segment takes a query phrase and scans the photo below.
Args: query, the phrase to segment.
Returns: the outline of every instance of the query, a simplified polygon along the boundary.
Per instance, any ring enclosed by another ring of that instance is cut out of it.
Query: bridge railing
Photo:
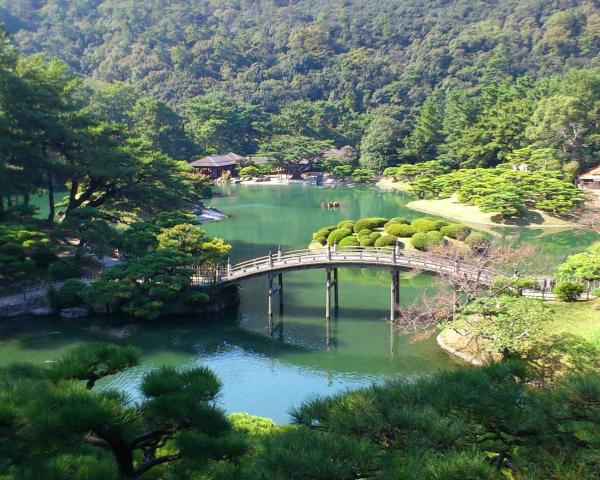
[[[215,275],[225,281],[242,277],[246,274],[265,272],[287,266],[317,265],[321,264],[358,261],[367,264],[381,264],[382,267],[395,265],[419,268],[427,270],[452,271],[458,268],[460,272],[467,274],[476,274],[487,280],[502,273],[489,268],[483,271],[473,268],[468,263],[456,258],[427,252],[409,251],[403,250],[393,247],[332,247],[315,250],[306,249],[283,252],[279,251],[273,254],[244,261],[234,265],[222,266]]]

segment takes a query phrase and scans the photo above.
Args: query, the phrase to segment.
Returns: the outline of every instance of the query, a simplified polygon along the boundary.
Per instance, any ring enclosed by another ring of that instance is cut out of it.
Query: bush
[[[437,226],[436,222],[430,219],[422,218],[412,220],[411,224],[418,232],[427,233],[427,232],[437,230]]]
[[[463,240],[471,233],[471,229],[467,226],[459,223],[454,223],[443,227],[440,230],[443,235],[453,239]]]
[[[371,240],[375,241],[382,237],[382,234],[379,232],[374,232],[370,234],[369,237]]]
[[[375,246],[376,240],[374,240],[368,237],[362,237],[364,238],[360,239],[360,246],[363,247],[370,247]]]
[[[443,234],[441,232],[437,231],[432,231],[427,233],[427,237],[428,247],[441,244],[443,242],[444,238]]]
[[[477,250],[485,247],[489,243],[487,237],[483,233],[479,232],[471,232],[464,240],[466,244],[474,250]]]
[[[33,252],[30,256],[31,260],[34,261],[37,267],[42,269],[46,269],[54,262],[58,261],[58,257],[51,250],[45,249],[41,249]]]
[[[51,278],[55,280],[64,280],[76,278],[83,276],[83,269],[76,260],[70,259],[61,259],[53,263],[52,263],[48,269],[48,273]]]
[[[411,238],[411,243],[413,246],[415,248],[422,251],[426,250],[428,242],[428,238],[426,233],[422,232],[416,232]]]
[[[584,289],[583,285],[577,283],[569,282],[561,282],[556,284],[553,290],[554,293],[558,299],[564,302],[573,302],[578,300],[579,296],[583,293]]]
[[[355,222],[354,220],[350,220],[346,219],[348,220],[343,220],[339,222],[338,222],[337,226],[338,230],[340,228],[348,228],[352,230],[354,228]]]
[[[329,226],[319,229],[316,233],[316,237],[318,237],[322,236],[327,238],[331,232],[335,230],[338,227],[334,226]]]
[[[87,286],[81,281],[70,279],[72,280],[67,280],[57,289],[50,287],[48,291],[48,298],[53,308],[58,309],[70,308],[79,306],[83,304],[83,291]]]
[[[350,229],[346,228],[340,228],[332,231],[327,238],[327,243],[332,246],[335,242],[339,244],[342,239],[352,235],[352,231]]]
[[[538,284],[538,280],[534,278],[524,278],[501,276],[499,276],[492,279],[491,287],[492,293],[496,295],[500,294],[509,295],[521,296],[523,289],[536,287]]]
[[[354,226],[354,232],[357,233],[364,229],[368,229],[373,230],[383,227],[388,221],[388,219],[379,217],[369,217],[367,218],[363,218],[357,221]]]
[[[344,238],[339,242],[338,246],[341,247],[354,247],[359,246],[359,241],[357,237],[353,235]]]
[[[239,176],[243,178],[248,178],[261,177],[262,175],[261,171],[255,166],[251,165],[252,166],[247,166],[242,168],[239,172]]]
[[[359,238],[366,237],[367,237],[373,232],[369,229],[364,229],[357,233]]]
[[[387,229],[390,226],[396,224],[410,224],[410,220],[407,219],[403,217],[395,217],[391,219],[383,226]]]
[[[327,238],[323,236],[316,236],[318,237],[314,238],[314,242],[318,243],[324,246],[325,245],[327,244]]]
[[[416,228],[417,231],[422,232],[426,232],[438,230],[444,226],[448,225],[446,222],[428,217],[423,217],[414,220],[410,223]]]
[[[393,224],[386,227],[386,232],[391,235],[398,237],[410,237],[416,233],[416,230],[414,226],[405,224]]]
[[[396,244],[397,238],[393,236],[389,235],[381,236],[381,237],[375,241],[375,246],[378,247],[388,247],[393,246]]]

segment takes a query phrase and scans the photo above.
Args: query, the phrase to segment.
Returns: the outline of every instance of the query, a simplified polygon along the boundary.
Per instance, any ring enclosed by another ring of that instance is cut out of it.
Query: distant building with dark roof
[[[578,177],[577,181],[577,185],[582,189],[594,189],[592,190],[600,189],[600,165],[599,165],[583,173]]]
[[[227,153],[229,154],[217,155],[210,155],[194,161],[190,163],[191,166],[199,171],[199,172],[214,178],[219,177],[226,171],[230,172],[231,175],[235,175],[238,166],[243,157],[234,153]]]

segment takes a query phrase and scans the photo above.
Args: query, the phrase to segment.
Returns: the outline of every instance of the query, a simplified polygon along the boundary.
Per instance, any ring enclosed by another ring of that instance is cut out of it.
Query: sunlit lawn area
[[[548,325],[549,332],[556,333],[566,332],[582,337],[600,347],[600,298],[589,302],[567,303],[553,303],[552,307],[554,311],[554,318]]]

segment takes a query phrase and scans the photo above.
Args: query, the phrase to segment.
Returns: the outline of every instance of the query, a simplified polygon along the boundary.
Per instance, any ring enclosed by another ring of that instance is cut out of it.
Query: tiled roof
[[[222,155],[210,155],[192,162],[189,164],[193,167],[202,168],[210,168],[228,166],[235,165],[243,158],[235,153],[229,153]]]
[[[600,165],[599,165],[583,173],[579,176],[579,179],[590,177],[600,176]]]

